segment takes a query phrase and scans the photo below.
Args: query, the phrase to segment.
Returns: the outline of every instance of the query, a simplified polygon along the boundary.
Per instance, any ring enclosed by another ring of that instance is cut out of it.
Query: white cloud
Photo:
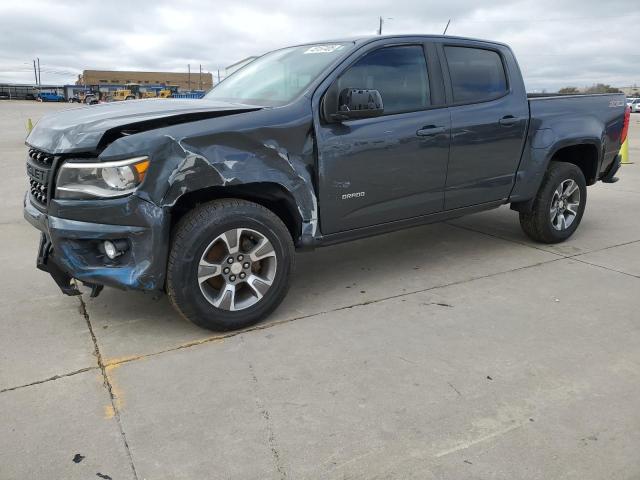
[[[448,34],[499,40],[511,45],[517,56],[529,89],[555,89],[568,85],[582,86],[600,82],[620,85],[640,84],[640,28],[640,5],[637,0],[587,1],[528,0],[480,2],[469,0],[439,2],[420,0],[372,0],[368,1],[304,0],[293,2],[266,2],[259,0],[246,0],[242,2],[193,0],[179,2],[163,0],[112,1],[107,4],[99,0],[50,2],[37,0],[0,3],[0,82],[33,82],[32,58],[40,57],[43,83],[71,83],[82,70],[92,68],[185,71],[189,62],[194,70],[202,63],[204,71],[214,71],[247,56],[260,54],[277,47],[316,40],[374,34],[377,28],[377,16],[393,17],[385,22],[384,33],[441,33],[448,19],[452,19]]]

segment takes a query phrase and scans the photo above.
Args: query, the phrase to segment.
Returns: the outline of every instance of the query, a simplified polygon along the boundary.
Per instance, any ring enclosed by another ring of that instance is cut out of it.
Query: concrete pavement
[[[190,325],[176,315],[163,297],[106,289],[98,299],[64,297],[45,274],[34,269],[38,235],[22,218],[21,205],[26,183],[24,172],[24,122],[47,111],[70,106],[29,102],[0,102],[0,151],[6,167],[0,201],[1,276],[0,369],[0,479],[37,478],[196,479],[523,478],[627,479],[640,476],[640,414],[636,411],[640,390],[640,171],[637,164],[623,167],[618,184],[590,187],[586,214],[577,233],[567,243],[543,247],[528,240],[518,227],[517,214],[507,208],[302,254],[288,299],[266,322],[244,332],[218,336]],[[640,158],[640,115],[631,115],[631,160]]]

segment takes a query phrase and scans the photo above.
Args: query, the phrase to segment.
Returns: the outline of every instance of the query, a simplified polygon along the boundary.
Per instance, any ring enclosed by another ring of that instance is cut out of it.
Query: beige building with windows
[[[141,86],[152,85],[175,85],[179,86],[180,90],[203,90],[207,91],[211,89],[213,85],[213,77],[211,73],[206,73],[192,72],[191,74],[179,72],[158,72],[124,71],[84,70],[78,79],[77,84],[89,86],[98,85],[104,86],[115,85],[138,84]]]
[[[636,85],[632,85],[634,86],[617,87],[628,97],[639,97],[640,95],[640,87]]]

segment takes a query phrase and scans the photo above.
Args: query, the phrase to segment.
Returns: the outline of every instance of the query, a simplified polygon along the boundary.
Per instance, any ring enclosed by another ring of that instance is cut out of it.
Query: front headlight
[[[56,198],[67,199],[112,198],[130,194],[141,184],[149,166],[149,157],[136,157],[119,161],[82,163],[66,162],[61,166],[56,183]]]

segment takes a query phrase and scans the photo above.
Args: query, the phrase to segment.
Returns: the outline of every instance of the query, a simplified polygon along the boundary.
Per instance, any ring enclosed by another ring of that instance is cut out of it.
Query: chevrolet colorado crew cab
[[[528,98],[515,56],[505,44],[444,36],[378,36],[293,46],[267,53],[226,78],[200,100],[142,100],[69,109],[42,118],[27,138],[30,187],[25,198],[24,217],[42,232],[37,267],[49,273],[65,294],[79,294],[78,281],[99,293],[103,286],[167,292],[173,305],[188,320],[212,330],[235,329],[253,324],[272,312],[287,293],[296,251],[447,219],[508,204],[519,213],[523,231],[539,243],[563,242],[577,230],[585,208],[588,186],[600,181],[613,182],[620,163],[619,150],[627,132],[629,115],[623,94],[586,95]]]

